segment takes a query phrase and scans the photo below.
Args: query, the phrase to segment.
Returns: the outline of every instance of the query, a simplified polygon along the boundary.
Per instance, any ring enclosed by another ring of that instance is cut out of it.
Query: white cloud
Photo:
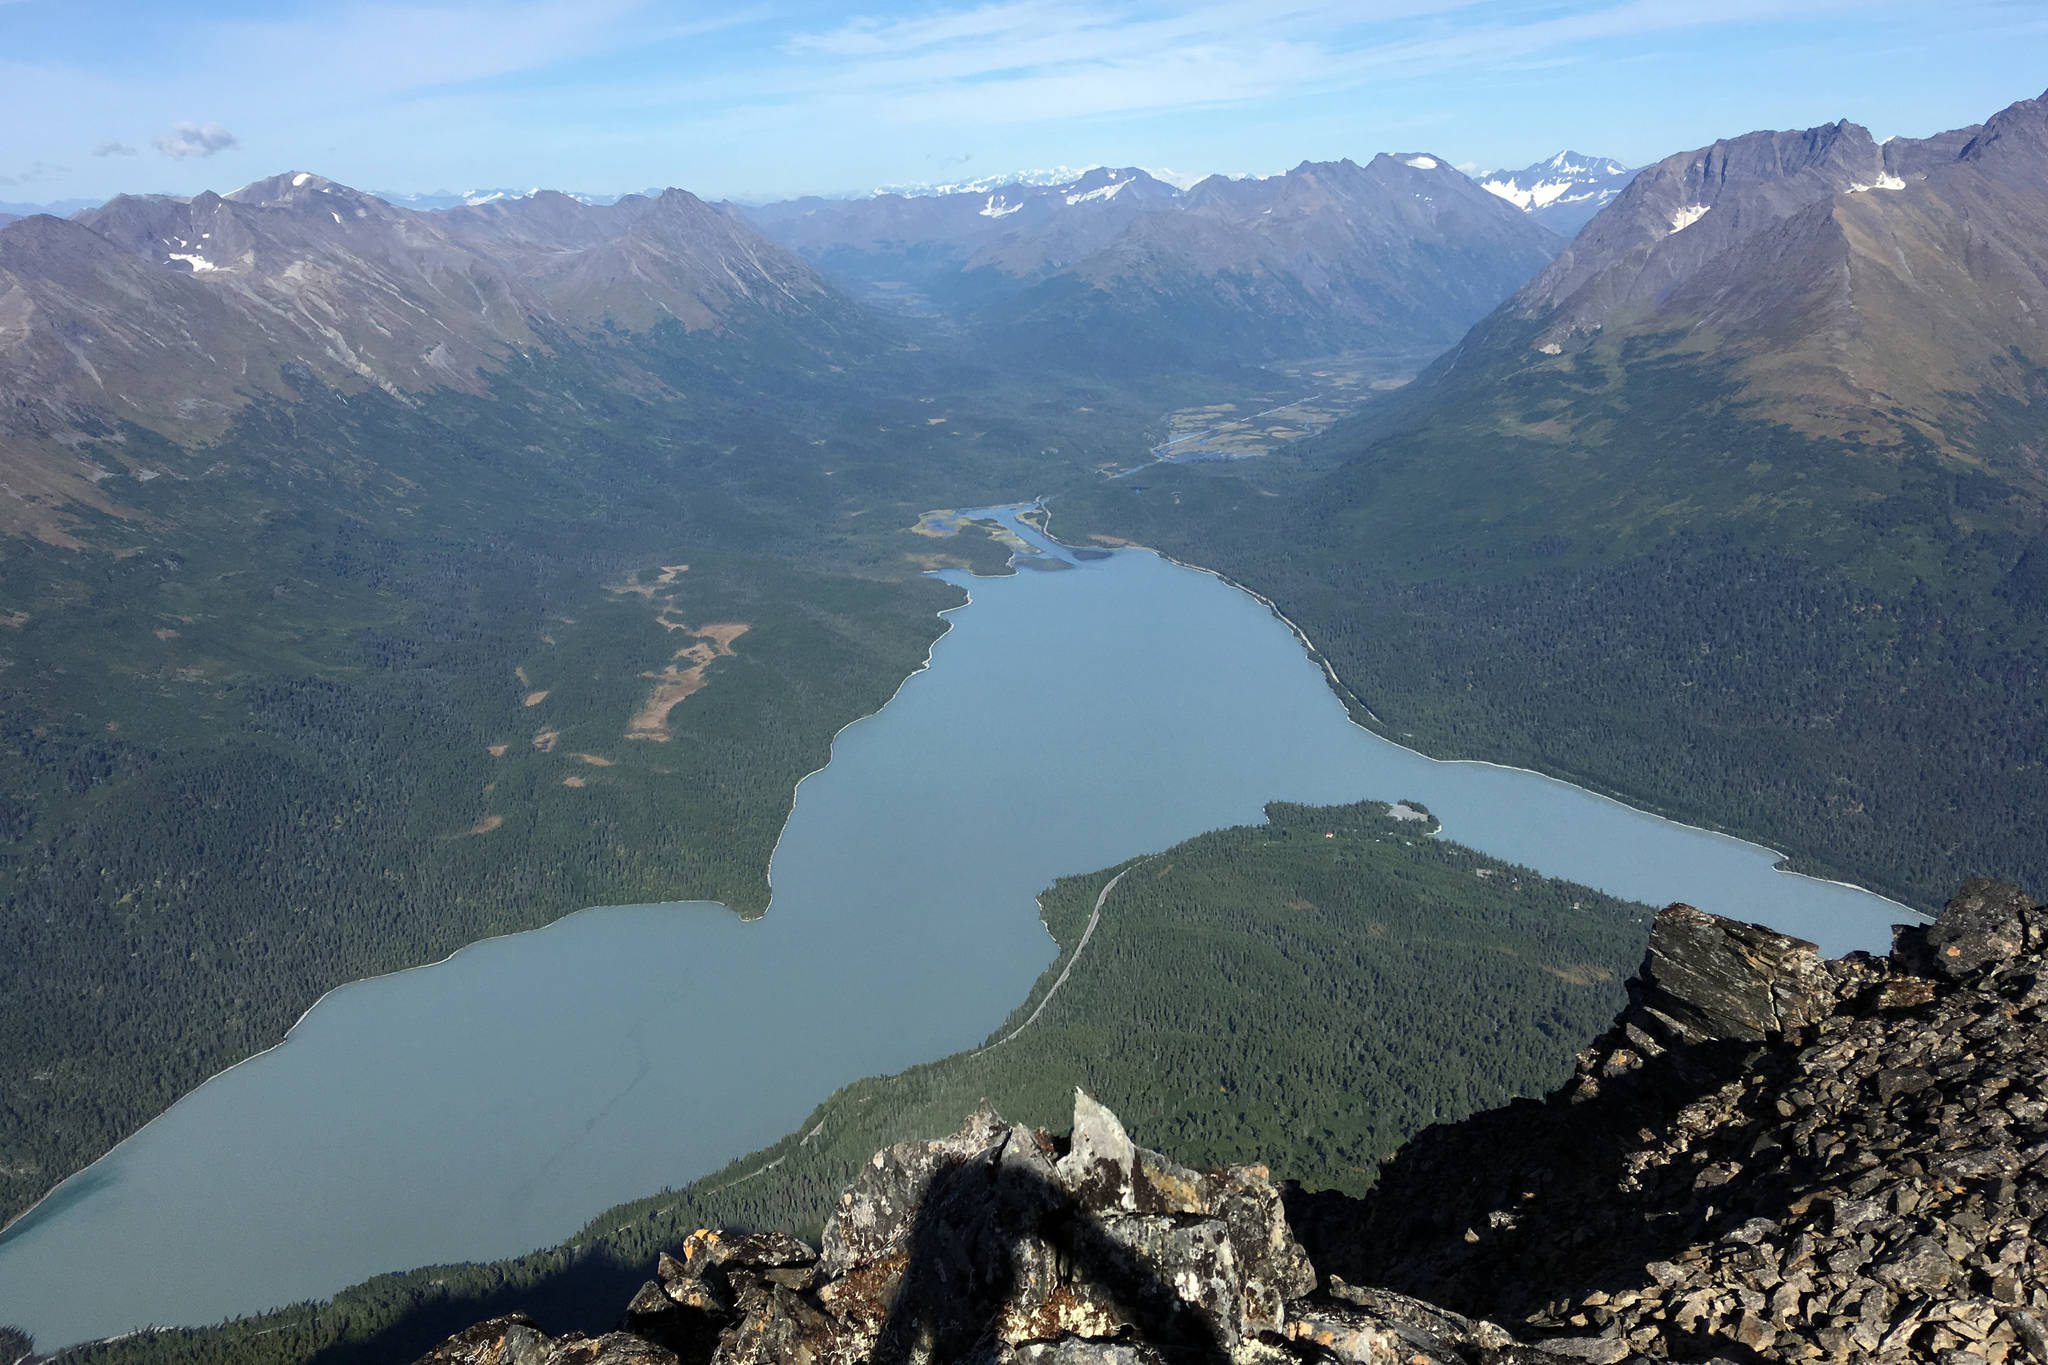
[[[223,150],[237,146],[237,138],[220,124],[212,122],[201,123],[188,121],[175,124],[170,132],[155,139],[154,144],[160,153],[175,159],[194,157],[210,157]]]
[[[133,156],[137,154],[137,149],[118,140],[107,140],[94,147],[92,154],[96,157],[121,156]]]

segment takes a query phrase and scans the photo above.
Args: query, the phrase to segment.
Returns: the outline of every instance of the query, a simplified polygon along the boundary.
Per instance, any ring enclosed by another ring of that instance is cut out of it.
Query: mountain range
[[[1357,349],[1419,357],[1440,349],[1550,258],[1562,241],[1437,158],[1413,154],[1303,166],[1268,180],[1207,179],[1184,193],[1136,169],[1099,168],[1068,182],[929,196],[799,201],[749,210],[704,203],[681,189],[598,204],[549,190],[418,211],[299,170],[219,196],[121,196],[66,219],[36,214],[0,228],[0,437],[11,498],[0,505],[0,523],[64,544],[75,539],[68,508],[121,518],[117,479],[167,472],[122,454],[128,424],[181,448],[218,440],[253,401],[288,401],[306,384],[403,396],[442,390],[480,395],[515,357],[546,354],[564,337],[587,343],[677,325],[687,332],[748,332],[764,319],[826,334],[855,317],[839,287],[871,299],[920,297],[988,354],[1111,376],[1223,367]]]
[[[1231,573],[1289,609],[1393,734],[1437,752],[1500,755],[1586,780],[1648,807],[1738,830],[1796,853],[1827,848],[1829,863],[1911,899],[1988,867],[2048,876],[2022,829],[2048,800],[2048,721],[2037,701],[2048,674],[2048,515],[2038,403],[2048,392],[2048,103],[2026,99],[1969,128],[1881,143],[1852,122],[1731,137],[1647,166],[1549,263],[1405,388],[1270,470],[1177,471],[1151,480],[1170,500],[1082,494],[1064,508],[1076,529],[1163,545]]]
[[[121,196],[69,219],[34,215],[0,228],[0,441],[11,499],[0,505],[0,522],[61,541],[67,504],[119,514],[107,478],[162,472],[114,461],[126,423],[186,448],[218,439],[252,401],[289,398],[309,383],[345,393],[370,388],[401,396],[444,390],[477,393],[516,355],[543,353],[563,338],[644,332],[666,321],[689,331],[718,330],[740,313],[797,316],[840,306],[817,275],[729,214],[678,189],[597,207],[551,191],[430,214],[407,210],[304,171],[263,179],[225,196]],[[80,458],[88,440],[101,454]]]
[[[1632,376],[1654,371],[1723,390],[1734,413],[1824,442],[1848,442],[1872,473],[1924,451],[1938,469],[1974,489],[1950,520],[1976,534],[2028,535],[2048,510],[2037,442],[2014,429],[2048,365],[2048,245],[2039,226],[2048,207],[2048,105],[2030,99],[1975,125],[1924,139],[1877,140],[1851,122],[1733,138],[1647,166],[1575,240],[1436,366],[1410,402],[1486,409],[1500,421],[1547,425],[1551,438],[1607,447],[1640,419],[1611,403]],[[1723,491],[1747,495],[1776,481],[1756,475]]]
[[[521,199],[549,192],[540,187],[522,189],[506,187],[461,190],[405,191],[376,190],[371,193],[396,207],[421,210],[435,210],[462,207],[474,207],[510,199]],[[615,193],[609,194],[586,191],[558,191],[587,205],[610,205],[627,196]],[[662,190],[654,188],[638,192],[645,197],[658,197]]]
[[[1014,353],[1162,366],[1293,359],[1344,350],[1433,354],[1560,248],[1562,240],[1431,154],[1380,154],[1367,162],[1303,163],[1282,176],[1238,180],[1213,175],[1182,191],[1136,168],[1098,168],[1070,181],[918,196],[881,195],[859,200],[799,200],[747,210],[764,232],[861,296],[943,316],[986,344]]]

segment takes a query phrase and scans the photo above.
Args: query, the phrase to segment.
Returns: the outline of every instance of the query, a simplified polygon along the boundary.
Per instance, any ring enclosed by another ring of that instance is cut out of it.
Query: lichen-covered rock
[[[938,1140],[902,1143],[877,1153],[840,1197],[823,1236],[821,1263],[827,1277],[840,1280],[860,1266],[871,1266],[902,1254],[904,1244],[929,1186],[941,1171],[983,1152],[1006,1137],[1010,1127],[986,1105],[971,1115],[958,1133]]]
[[[1924,976],[1959,980],[2042,948],[2041,936],[2047,926],[2017,885],[1985,879],[1971,879],[1947,905],[1935,924],[1904,929],[1897,935],[1893,956]]]
[[[1286,1301],[1313,1289],[1313,1271],[1288,1232],[1278,1191],[1257,1167],[1201,1174],[1136,1146],[1107,1109],[1077,1091],[1074,1129],[1064,1151],[1050,1135],[1005,1123],[984,1108],[958,1134],[933,1142],[901,1144],[877,1156],[843,1195],[826,1232],[820,1302],[841,1325],[844,1347],[857,1359],[870,1350],[892,1360],[952,1359],[1050,1341],[1135,1339],[1186,1352],[1225,1352],[1284,1324]]]
[[[677,1357],[670,1351],[639,1336],[619,1331],[591,1339],[579,1333],[556,1339],[540,1332],[529,1318],[516,1314],[482,1322],[448,1339],[421,1358],[418,1365],[678,1365]]]
[[[819,1253],[783,1234],[694,1231],[628,1302],[621,1332],[594,1339],[547,1337],[523,1317],[493,1320],[445,1342],[422,1365],[832,1365],[976,1362],[986,1365],[1155,1365],[1280,1357],[1290,1339],[1320,1350],[1290,1319],[1291,1305],[1316,1289],[1315,1272],[1288,1229],[1279,1191],[1261,1166],[1197,1172],[1134,1144],[1111,1111],[1077,1091],[1073,1136],[1066,1141],[1006,1121],[985,1106],[948,1138],[899,1144],[876,1155],[839,1199]]]

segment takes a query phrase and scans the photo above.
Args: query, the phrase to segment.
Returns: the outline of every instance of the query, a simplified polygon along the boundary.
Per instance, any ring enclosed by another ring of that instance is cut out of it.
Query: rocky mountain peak
[[[1804,130],[1753,133],[1673,156],[1640,171],[1582,231],[1572,247],[1520,290],[1512,306],[1526,317],[1556,310],[1544,340],[1554,345],[1605,326],[1615,313],[1651,308],[1707,261],[1743,239],[1809,205],[1858,186],[1870,187],[1885,181],[1884,159],[1875,140],[1861,127],[1845,121]]]
[[[1548,168],[1556,171],[1585,172],[1608,174],[1621,174],[1626,168],[1613,158],[1591,156],[1567,149],[1554,155],[1542,164]]]
[[[882,1151],[839,1199],[819,1253],[784,1235],[695,1232],[628,1304],[620,1331],[595,1339],[546,1337],[529,1319],[499,1318],[448,1340],[422,1365],[820,1361],[1014,1362],[1136,1365],[1235,1360],[1484,1365],[1800,1359],[1988,1365],[2048,1359],[2048,1248],[2033,1231],[2048,1209],[2048,913],[2006,883],[1969,882],[1933,924],[1901,928],[1890,956],[1822,960],[1812,944],[1680,905],[1661,912],[1627,1008],[1557,1092],[1426,1131],[1388,1163],[1366,1199],[1283,1190],[1258,1166],[1195,1172],[1134,1143],[1111,1111],[1079,1092],[1068,1138],[1010,1125],[985,1106],[951,1136]]]
[[[230,200],[254,206],[273,207],[303,201],[316,194],[333,193],[338,190],[351,195],[355,192],[324,177],[308,171],[288,171],[252,182],[222,197]]]
[[[1958,153],[1957,160],[1966,160],[2003,179],[2030,177],[2029,185],[2040,185],[2044,170],[2048,172],[2048,92],[2041,97],[2015,103],[1991,117]]]
[[[1138,168],[1130,167],[1123,168],[1095,167],[1066,185],[1058,187],[1069,207],[1116,198],[1139,187],[1163,191],[1166,199],[1177,197],[1177,191]]]

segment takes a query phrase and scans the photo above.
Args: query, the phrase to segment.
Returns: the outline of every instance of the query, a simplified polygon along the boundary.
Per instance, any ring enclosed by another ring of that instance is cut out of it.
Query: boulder
[[[1953,981],[1975,976],[1988,968],[2018,960],[2031,951],[2039,952],[2045,925],[2021,890],[2013,883],[1973,878],[1945,906],[1932,925],[1904,927],[1895,932],[1894,959],[1919,975]]]
[[[1658,1043],[1666,1047],[1725,1041],[1759,1041],[1824,1017],[1836,1003],[1835,983],[1823,966],[1816,945],[1754,925],[1709,915],[1689,905],[1675,904],[1661,911],[1654,923],[1646,963],[1630,990],[1638,1014],[1655,1023]]]

